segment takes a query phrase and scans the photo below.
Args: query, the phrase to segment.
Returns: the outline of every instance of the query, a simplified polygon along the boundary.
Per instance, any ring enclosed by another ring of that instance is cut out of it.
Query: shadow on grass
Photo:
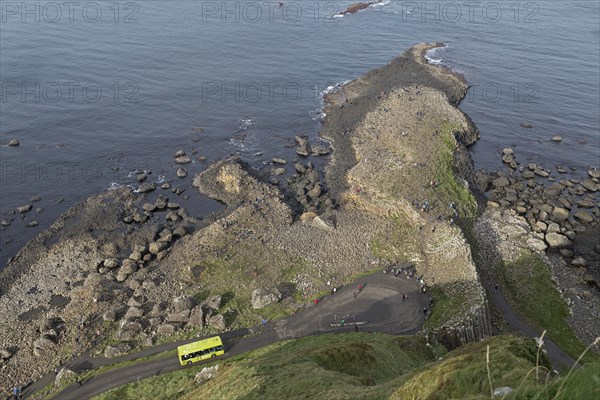
[[[222,308],[228,305],[235,297],[235,293],[231,291],[224,293],[221,297],[221,308]]]

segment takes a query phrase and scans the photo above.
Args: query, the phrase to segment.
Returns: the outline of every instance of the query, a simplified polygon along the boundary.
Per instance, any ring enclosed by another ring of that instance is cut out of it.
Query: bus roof
[[[223,344],[219,336],[214,336],[216,337],[212,337],[183,345],[178,347],[178,355],[185,354],[218,346]]]

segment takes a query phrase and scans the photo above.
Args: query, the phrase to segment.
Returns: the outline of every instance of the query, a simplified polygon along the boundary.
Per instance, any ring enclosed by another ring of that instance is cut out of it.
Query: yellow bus
[[[223,355],[225,353],[223,344],[221,338],[218,336],[205,339],[180,346],[177,348],[179,360],[181,365],[188,365],[203,360]]]

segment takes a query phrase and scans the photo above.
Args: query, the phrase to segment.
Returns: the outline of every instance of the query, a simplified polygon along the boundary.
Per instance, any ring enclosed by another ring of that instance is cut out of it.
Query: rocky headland
[[[37,379],[74,355],[87,350],[110,357],[175,338],[209,334],[259,323],[262,317],[275,318],[307,306],[311,300],[365,272],[394,267],[414,270],[433,299],[433,308],[424,328],[430,336],[454,347],[492,334],[485,290],[464,229],[472,229],[485,238],[495,229],[540,253],[551,246],[552,232],[567,238],[585,224],[597,227],[597,204],[591,207],[593,222],[559,221],[558,231],[549,227],[558,203],[537,211],[531,194],[527,204],[520,203],[516,180],[501,186],[475,172],[466,148],[478,139],[477,127],[457,108],[468,87],[465,81],[450,70],[427,64],[424,52],[440,44],[419,44],[380,68],[327,94],[322,136],[330,145],[312,143],[303,136],[295,137],[297,158],[290,175],[284,167],[289,161],[275,157],[268,166],[253,167],[234,157],[217,162],[191,178],[179,170],[180,179],[191,179],[197,191],[224,204],[223,211],[201,218],[191,218],[170,195],[167,187],[144,179],[136,191],[126,187],[101,193],[72,208],[54,224],[25,246],[0,274],[0,374],[3,390]],[[484,181],[481,191],[512,188],[517,199],[488,196],[495,204],[477,218],[484,203],[474,183]],[[509,213],[524,234],[504,233],[505,213]],[[309,158],[330,154],[330,160],[321,172]],[[177,165],[186,165],[185,151],[175,154]],[[492,240],[481,240],[491,246],[504,246]],[[571,182],[576,193],[584,184]],[[586,342],[590,336],[583,332],[579,335]],[[512,212],[508,207],[525,207]]]
[[[338,15],[343,16],[347,14],[352,14],[356,13],[361,10],[365,9],[374,4],[382,3],[384,1],[382,0],[375,0],[373,1],[354,3],[350,5],[345,9],[336,15]]]

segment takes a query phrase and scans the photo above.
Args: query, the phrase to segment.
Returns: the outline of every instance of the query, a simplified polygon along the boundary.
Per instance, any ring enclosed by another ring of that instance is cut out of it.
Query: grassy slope
[[[465,346],[447,354],[442,361],[434,361],[436,357],[432,348],[426,345],[420,337],[397,337],[380,334],[374,335],[359,333],[355,334],[325,335],[282,342],[220,362],[217,377],[200,386],[193,382],[193,376],[205,366],[196,366],[115,389],[95,398],[96,400],[127,399],[288,399],[482,399],[489,398],[490,389],[486,367],[486,345],[490,346],[490,367],[493,387],[509,386],[515,389],[520,386],[519,392],[508,398],[549,398],[545,392],[555,393],[564,381],[553,379],[546,385],[536,385],[533,372],[526,378],[536,359],[536,349],[532,341],[510,336],[498,337]],[[591,399],[600,379],[597,366],[588,366],[574,373],[563,389],[564,399],[576,393],[578,399]],[[544,359],[541,364],[548,365]]]
[[[530,324],[540,330],[547,330],[547,336],[565,351],[575,358],[585,349],[585,345],[575,336],[565,320],[569,313],[568,307],[562,298],[551,278],[549,268],[541,259],[531,252],[524,250],[518,260],[512,263],[505,263],[500,270],[500,281],[503,285],[503,291],[511,305],[520,315],[525,317]],[[582,361],[600,361],[598,357],[591,352]]]
[[[476,215],[477,211],[476,200],[471,192],[456,176],[456,172],[454,166],[454,155],[457,148],[457,144],[455,138],[455,133],[460,131],[460,127],[444,121],[441,125],[440,131],[441,139],[444,145],[440,150],[437,156],[438,161],[436,167],[435,177],[439,185],[436,189],[435,195],[442,204],[446,205],[452,202],[455,203],[461,219],[471,219]]]
[[[450,203],[455,203],[461,219],[467,225],[471,224],[477,213],[477,207],[475,198],[468,188],[459,181],[454,170],[454,156],[457,146],[454,136],[461,128],[457,125],[446,121],[442,121],[435,125],[440,127],[439,146],[431,150],[435,152],[435,164],[434,178],[439,183],[435,189],[428,187],[425,195],[431,202],[439,205],[441,209],[436,211],[447,221],[451,215]],[[394,215],[393,217],[397,227],[396,231],[376,239],[371,244],[372,251],[374,256],[390,263],[399,263],[411,260],[410,254],[418,252],[418,240],[417,227],[413,226],[402,216]],[[434,286],[430,292],[434,302],[432,313],[425,324],[425,329],[435,329],[440,327],[457,315],[462,315],[466,312],[465,299],[460,290],[449,286]],[[403,196],[402,193],[390,193],[389,196]]]

